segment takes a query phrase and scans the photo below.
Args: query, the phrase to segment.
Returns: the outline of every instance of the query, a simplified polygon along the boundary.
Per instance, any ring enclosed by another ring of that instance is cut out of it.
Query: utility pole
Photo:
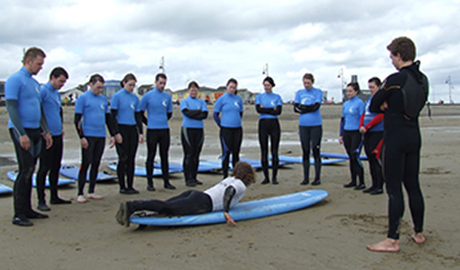
[[[165,65],[164,56],[162,56],[160,62],[159,68],[161,71],[161,73],[165,74]]]
[[[451,76],[449,75],[445,83],[448,84],[449,94],[449,103],[452,104],[453,104],[452,95],[452,90],[453,86],[452,88]]]
[[[264,65],[262,74],[266,76],[267,78],[269,75],[269,68],[268,63],[264,63],[266,64]]]

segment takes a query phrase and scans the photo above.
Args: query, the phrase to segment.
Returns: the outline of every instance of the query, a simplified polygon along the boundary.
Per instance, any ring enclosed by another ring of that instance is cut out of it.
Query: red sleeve
[[[363,126],[365,114],[363,113],[361,116],[360,121],[360,125],[358,126],[362,127]]]
[[[384,116],[384,114],[382,113],[376,116],[365,126],[366,130],[368,130],[372,128],[374,126],[378,124],[383,120]]]

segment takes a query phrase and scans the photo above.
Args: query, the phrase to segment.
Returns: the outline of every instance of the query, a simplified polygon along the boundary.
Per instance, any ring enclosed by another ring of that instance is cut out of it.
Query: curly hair
[[[239,179],[247,186],[248,186],[253,183],[255,183],[256,178],[256,174],[252,166],[246,162],[240,161],[235,165],[235,167],[233,170],[231,175],[238,179]]]

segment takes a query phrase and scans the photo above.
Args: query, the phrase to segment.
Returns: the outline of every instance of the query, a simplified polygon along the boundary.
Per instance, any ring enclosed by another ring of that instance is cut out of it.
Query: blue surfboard
[[[348,160],[344,158],[322,158],[321,160],[321,164],[324,165],[330,165],[346,161]],[[303,158],[301,157],[281,156],[279,156],[279,160],[282,161],[294,163],[298,163],[302,164],[303,162]],[[313,157],[312,159],[310,156],[310,164],[313,165],[314,165],[315,162]],[[271,155],[270,158],[272,158]]]
[[[240,161],[242,161],[246,162],[251,165],[254,169],[262,169],[262,165],[261,160],[256,159],[252,159],[241,157],[240,156]],[[293,162],[288,161],[279,159],[279,167],[285,166],[288,165],[293,164]],[[269,168],[272,168],[273,164],[272,165],[272,161],[269,161]],[[231,163],[231,158],[230,161]]]
[[[66,177],[73,179],[78,180],[79,168],[78,166],[68,165],[62,165],[60,169],[60,174],[61,174]],[[97,176],[96,182],[97,181],[108,181],[112,180],[117,179],[117,175],[113,175],[103,172],[99,172]],[[89,176],[90,170],[88,170],[87,175],[87,183],[89,180]]]
[[[0,194],[8,194],[13,192],[13,189],[10,187],[0,183]]]
[[[321,151],[320,156],[326,158],[343,159],[349,159],[349,156],[345,153],[346,154],[341,153],[323,152],[322,153]],[[360,155],[360,159],[363,160],[368,160],[368,157],[365,155]]]
[[[280,214],[300,209],[310,206],[322,200],[328,196],[327,192],[323,190],[307,190],[309,191],[304,191],[280,196],[257,200],[239,203],[234,207],[230,209],[229,213],[235,221],[259,218],[274,215]],[[225,223],[226,221],[224,217],[223,211],[217,211],[203,214],[174,217],[154,216],[144,216],[134,215],[130,217],[130,222],[134,224],[157,226],[184,226],[208,224],[221,223]]]
[[[75,180],[69,179],[65,179],[59,178],[58,181],[57,185],[59,186],[72,184],[75,183]],[[17,177],[18,173],[18,171],[10,171],[6,173],[8,177],[11,181],[15,181]],[[37,186],[36,178],[36,174],[33,174],[32,179],[32,186],[35,187]],[[49,187],[50,186],[48,174],[46,177],[45,183],[45,187]]]
[[[198,172],[213,172],[218,170],[222,168],[220,162],[204,161],[200,161],[198,169]],[[147,176],[146,168],[141,166],[135,166],[135,170],[134,175],[137,176],[143,176],[143,177]],[[174,173],[181,172],[183,171],[182,166],[181,164],[173,163],[174,165],[173,167],[169,166],[169,172],[170,174]],[[162,174],[160,163],[155,163],[154,166],[153,176],[162,176]],[[117,169],[117,162],[113,162],[108,165],[110,169],[114,170],[115,172]],[[180,166],[180,169],[178,169],[178,166]],[[160,166],[160,167],[156,167],[156,166]]]
[[[179,172],[183,172],[183,169],[182,164],[181,164],[170,162],[169,165],[169,172],[172,173]],[[154,162],[154,168],[162,169],[161,168],[161,163],[159,162]]]

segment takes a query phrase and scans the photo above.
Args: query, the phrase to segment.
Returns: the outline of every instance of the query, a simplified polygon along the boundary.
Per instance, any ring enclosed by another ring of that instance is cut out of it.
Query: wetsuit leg
[[[229,128],[221,127],[220,132],[220,137],[222,153],[222,162],[223,178],[228,178],[229,162],[230,150],[233,145],[233,134],[231,129]]]
[[[299,133],[302,150],[303,154],[302,159],[303,163],[304,179],[302,183],[306,183],[305,184],[309,182],[309,178],[310,158],[310,149],[311,131],[310,127],[299,126]]]
[[[122,144],[120,144],[116,143],[116,150],[118,155],[117,174],[120,190],[122,190],[126,189],[125,178],[125,177],[127,166],[129,151],[130,140],[129,133],[129,126],[125,125],[118,125],[118,127],[121,137],[122,135],[123,140]]]
[[[197,175],[199,166],[200,156],[204,142],[204,129],[196,129],[196,131],[194,131],[195,135],[193,139],[193,144],[194,148],[193,152],[195,153],[194,158],[193,178],[196,182],[197,178]]]
[[[232,161],[233,169],[235,166],[237,162],[238,164],[239,158],[239,154],[241,147],[243,136],[243,131],[242,127],[238,127],[240,128],[235,128],[233,131],[234,134],[232,148]]]
[[[105,138],[102,138],[98,137],[96,138],[92,138],[94,142],[93,144],[94,146],[92,159],[90,171],[90,177],[88,193],[94,193],[100,162],[102,157],[105,145]]]
[[[408,154],[406,158],[406,162],[404,170],[404,174],[403,183],[408,195],[409,206],[411,213],[412,218],[414,225],[414,231],[417,233],[423,232],[424,216],[424,201],[419,182],[419,177],[420,155],[418,151],[417,152]]]
[[[322,163],[320,153],[321,144],[322,136],[322,126],[313,126],[315,127],[311,127],[311,136],[310,136],[313,155],[315,163],[314,165],[315,169],[315,177],[314,181],[319,181],[321,178],[321,169]]]
[[[379,161],[377,160],[376,156],[372,151],[376,148],[383,136],[383,132],[367,132],[364,136],[364,149],[366,154],[368,158],[370,172],[372,180],[372,185],[369,189],[371,190],[382,189],[383,185],[383,178],[381,165]]]
[[[274,119],[274,121],[269,121],[272,123],[270,131],[270,141],[271,145],[272,163],[272,172],[273,176],[272,177],[274,181],[277,181],[277,175],[279,164],[279,156],[278,152],[281,132],[279,123],[278,119]]]
[[[192,132],[189,128],[183,127],[181,127],[181,141],[184,154],[183,161],[182,165],[183,165],[185,183],[191,185],[193,182],[193,169],[192,169],[194,158],[193,148],[192,141]]]
[[[134,178],[135,164],[135,159],[138,146],[139,142],[139,136],[138,131],[136,126],[131,126],[129,127],[128,144],[128,155],[126,167],[126,171],[127,187],[130,189],[134,188],[133,187]]]
[[[49,171],[49,176],[48,176],[50,187],[50,201],[54,201],[58,199],[58,194],[57,187],[59,176],[59,172],[61,164],[62,156],[63,144],[63,140],[62,135],[52,137],[53,141],[53,145],[48,150],[43,146],[40,157],[40,164],[39,169],[37,175],[37,195],[39,203],[45,203],[45,189],[46,177]],[[42,145],[46,144],[45,140],[42,137]]]
[[[152,129],[148,129],[147,132],[147,149],[148,155],[147,153],[146,167],[147,179],[148,187],[154,188],[153,187],[153,179],[154,159],[156,154],[157,146],[158,142],[159,144],[159,134],[156,130]]]
[[[261,163],[263,171],[264,176],[265,178],[263,183],[267,182],[267,184],[270,179],[269,178],[269,173],[268,154],[268,150],[269,128],[269,123],[268,119],[260,119],[259,121],[258,128],[258,132],[259,142],[261,154]]]
[[[358,160],[358,158],[354,152],[358,147],[361,141],[361,135],[358,130],[349,131],[345,130],[343,136],[343,140],[346,151],[350,159],[350,165],[349,163],[351,174],[351,183],[350,181],[351,186],[356,185],[356,178],[359,177],[359,185],[364,184],[364,172],[362,167]]]
[[[164,183],[165,184],[169,184],[169,158],[168,158],[170,143],[170,133],[169,129],[162,129],[157,131],[161,133],[159,140],[159,146],[161,165],[162,175]]]
[[[63,152],[63,139],[62,135],[58,135],[60,136],[53,136],[53,155],[52,159],[53,159],[49,173],[50,191],[50,200],[51,202],[59,200],[58,191],[58,187],[59,173],[61,165],[62,158]],[[45,142],[42,144],[45,145]]]

